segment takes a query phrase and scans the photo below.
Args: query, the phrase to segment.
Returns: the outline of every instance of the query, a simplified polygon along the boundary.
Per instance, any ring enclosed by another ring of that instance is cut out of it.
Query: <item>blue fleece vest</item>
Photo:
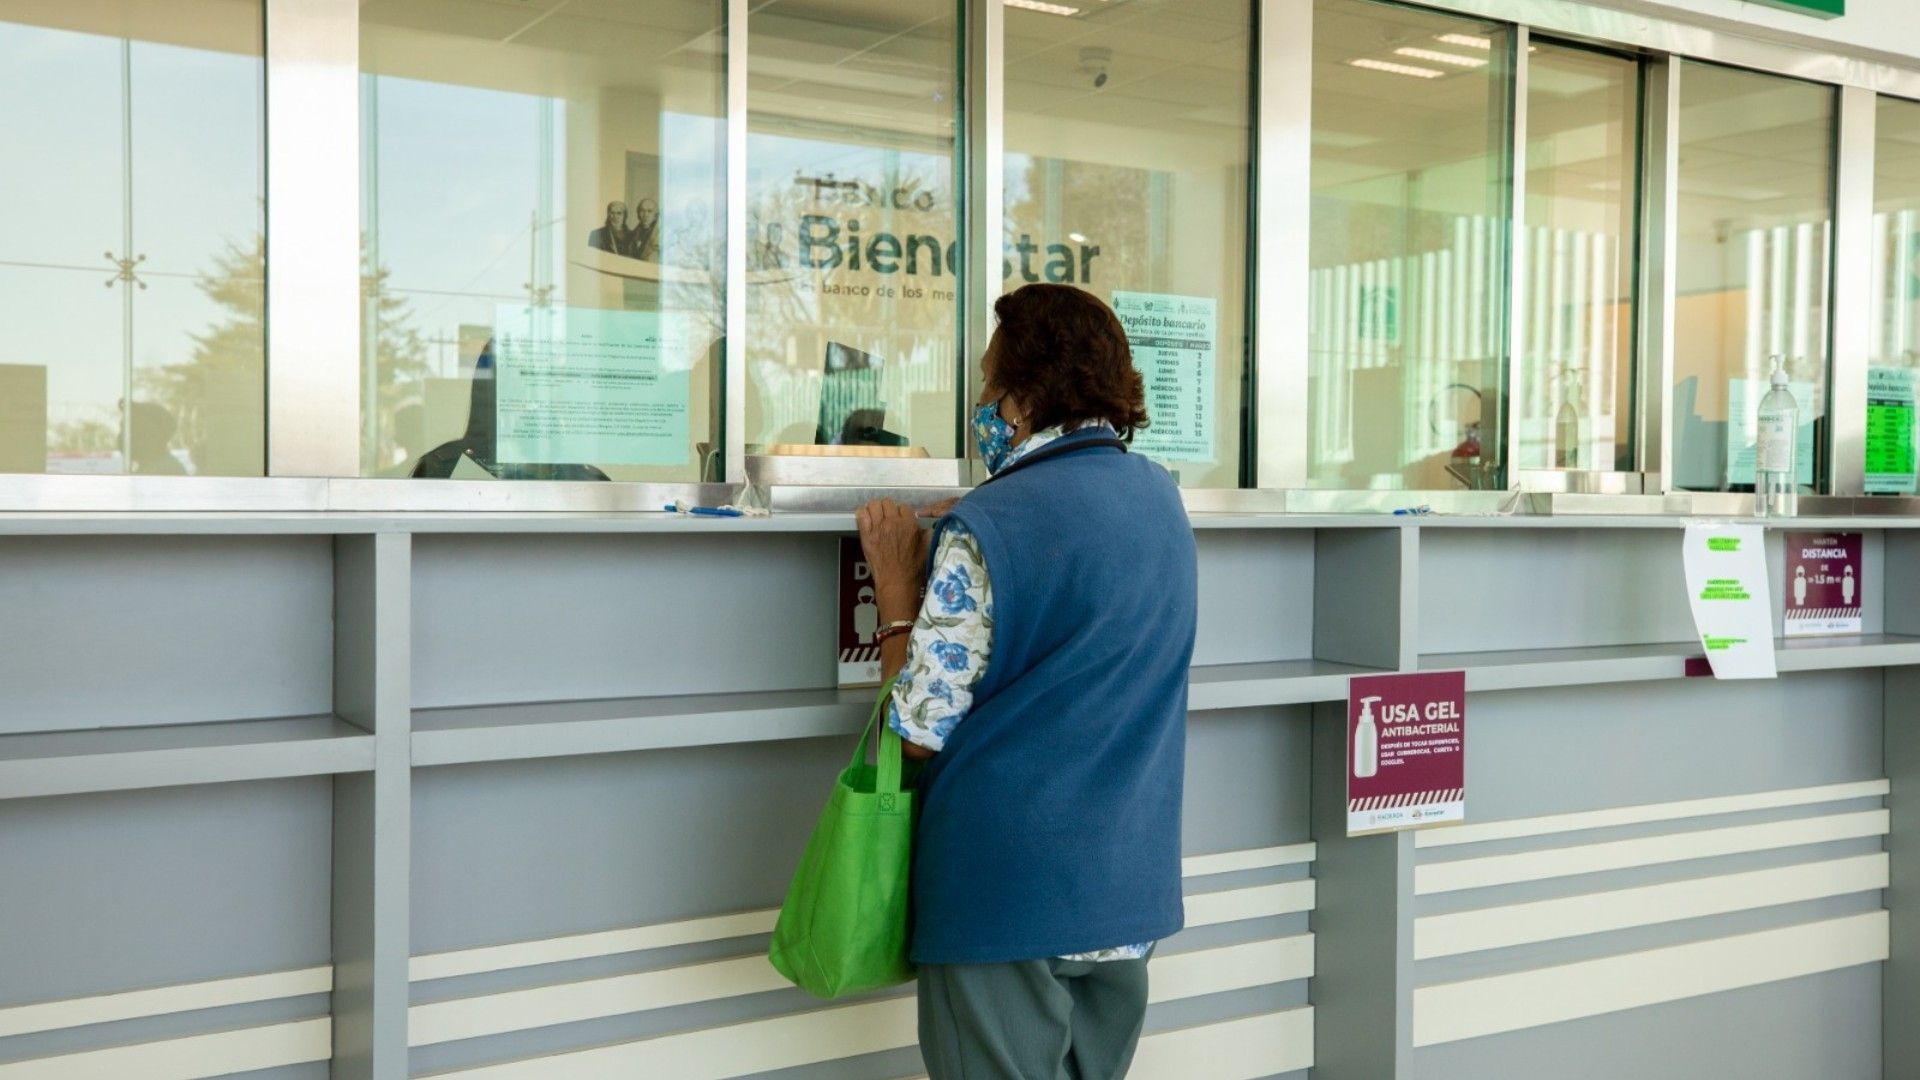
[[[1043,958],[1162,939],[1182,928],[1180,845],[1188,673],[1195,636],[1197,577],[1194,539],[1176,485],[1160,465],[1112,446],[1071,447],[1109,435],[1084,430],[1062,437],[967,495],[950,514],[978,539],[990,581],[994,615],[989,662],[969,712],[922,774],[913,860],[913,960],[924,963],[983,963]]]

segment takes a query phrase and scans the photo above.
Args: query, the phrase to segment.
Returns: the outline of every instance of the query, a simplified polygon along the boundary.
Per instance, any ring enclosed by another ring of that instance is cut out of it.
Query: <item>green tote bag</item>
[[[912,792],[903,790],[901,737],[879,718],[892,687],[891,680],[882,690],[850,765],[840,773],[831,796],[808,841],[774,929],[768,958],[777,970],[796,985],[821,998],[832,998],[906,982],[915,974],[908,957],[908,890],[912,829]],[[881,729],[876,765],[865,764],[866,740],[878,722]]]

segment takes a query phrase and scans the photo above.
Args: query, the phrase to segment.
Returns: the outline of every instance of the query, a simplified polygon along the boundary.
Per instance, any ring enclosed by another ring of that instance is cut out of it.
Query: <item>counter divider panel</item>
[[[411,759],[416,767],[439,766],[852,735],[863,727],[874,701],[874,688],[788,690],[472,706],[414,710]],[[1200,666],[1193,669],[1189,708],[1194,713],[1345,699],[1350,676],[1374,673],[1378,669],[1314,660]]]
[[[1692,641],[1648,644],[1425,654],[1419,657],[1420,670],[1466,670],[1469,692],[1572,686],[1686,678],[1688,660],[1704,660],[1704,655]],[[1920,664],[1920,637],[1889,634],[1872,634],[1819,638],[1775,639],[1776,663],[1781,674],[1818,671],[1890,667]]]
[[[373,736],[331,715],[184,725],[148,726],[8,735],[0,735],[0,799],[11,799],[370,771],[374,764]]]

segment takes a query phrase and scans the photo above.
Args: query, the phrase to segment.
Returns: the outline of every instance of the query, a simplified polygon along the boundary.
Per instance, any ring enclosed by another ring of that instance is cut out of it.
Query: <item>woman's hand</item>
[[[919,518],[936,521],[946,516],[959,500],[957,495],[920,508],[915,512]],[[930,557],[933,534],[932,529],[923,529],[920,538],[920,547],[916,564],[923,576]],[[924,579],[920,582],[922,594],[924,591]]]
[[[874,577],[878,612],[881,622],[912,620],[918,615],[925,572],[929,534],[921,526],[912,509],[893,500],[879,499],[863,505],[855,514],[867,563]]]

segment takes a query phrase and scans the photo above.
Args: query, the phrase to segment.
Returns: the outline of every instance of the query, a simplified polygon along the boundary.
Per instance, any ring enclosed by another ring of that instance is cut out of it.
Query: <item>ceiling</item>
[[[222,52],[257,55],[263,54],[262,5],[258,0],[171,0],[163,5],[152,0],[7,0],[0,8],[0,25],[16,24]]]
[[[1009,7],[1005,14],[1006,109],[1011,115],[1108,124],[1193,135],[1200,128],[1243,143],[1248,141],[1251,89],[1252,11],[1246,0],[1062,0],[1081,13],[1066,17]],[[1096,69],[1108,74],[1105,86],[1093,86]],[[1104,59],[1087,55],[1088,49],[1109,51]]]

